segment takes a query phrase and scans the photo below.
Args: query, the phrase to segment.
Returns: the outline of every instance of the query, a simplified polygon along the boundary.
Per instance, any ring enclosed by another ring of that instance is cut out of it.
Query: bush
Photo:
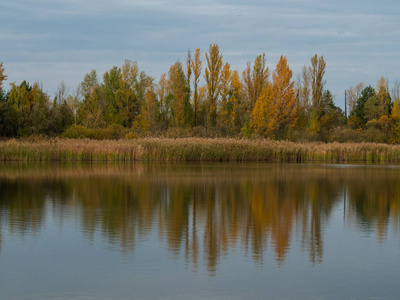
[[[89,128],[79,125],[74,124],[65,131],[62,136],[66,138],[82,139],[86,138],[100,140],[114,140],[123,138],[125,135],[125,129],[123,126],[115,124],[110,125],[108,128]]]

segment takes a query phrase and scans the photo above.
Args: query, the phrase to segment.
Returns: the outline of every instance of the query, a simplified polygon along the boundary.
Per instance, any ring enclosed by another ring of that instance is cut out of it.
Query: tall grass
[[[257,140],[218,138],[181,138],[177,139],[157,138],[148,138],[128,140],[109,140],[103,141],[84,139],[56,139],[44,140],[26,141],[14,139],[0,142],[0,160],[5,161],[125,161],[148,160],[177,161],[256,161],[279,162],[331,162],[335,163],[358,162],[384,163],[391,162],[400,162],[400,146],[374,143],[296,143],[284,141],[274,141],[262,139]]]

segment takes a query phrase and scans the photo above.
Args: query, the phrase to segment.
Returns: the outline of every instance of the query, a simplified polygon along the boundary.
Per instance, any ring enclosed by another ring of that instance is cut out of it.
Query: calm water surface
[[[301,165],[279,164],[188,164],[138,163],[129,165],[100,164],[80,165],[0,164],[0,299],[259,299],[400,299],[400,166]]]

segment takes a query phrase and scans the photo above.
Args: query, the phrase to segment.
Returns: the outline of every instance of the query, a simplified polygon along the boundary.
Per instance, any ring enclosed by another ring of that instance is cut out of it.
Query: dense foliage
[[[205,55],[206,61],[202,62],[199,48],[194,53],[188,52],[186,63],[177,62],[172,65],[167,73],[162,74],[158,83],[139,68],[137,62],[126,60],[121,67],[113,67],[104,73],[101,81],[95,69],[86,74],[81,84],[71,91],[63,81],[58,86],[56,95],[52,100],[39,83],[30,84],[24,80],[21,84],[11,83],[9,91],[5,91],[4,82],[7,78],[4,67],[0,63],[0,137],[24,137],[33,135],[104,139],[133,138],[143,136],[161,136],[174,137],[197,136],[211,137],[222,136],[260,136],[278,140],[287,139],[294,141],[360,141],[396,143],[400,142],[399,82],[390,96],[388,86],[383,76],[379,81],[376,88],[362,84],[348,88],[348,119],[342,110],[334,104],[333,94],[325,88],[326,84],[324,77],[326,64],[323,56],[314,55],[295,80],[285,56],[281,56],[272,74],[266,63],[265,54],[258,55],[253,64],[249,63],[241,74],[224,61],[217,44],[212,44]]]

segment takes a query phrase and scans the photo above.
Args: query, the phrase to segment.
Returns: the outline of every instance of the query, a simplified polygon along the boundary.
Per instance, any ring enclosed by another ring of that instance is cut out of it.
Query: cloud
[[[84,74],[95,68],[100,74],[114,65],[120,66],[125,58],[137,60],[142,69],[154,77],[168,71],[169,65],[178,60],[184,61],[188,49],[201,48],[203,55],[211,43],[218,43],[226,61],[235,69],[243,70],[247,61],[253,61],[256,55],[265,52],[268,64],[272,70],[281,54],[285,54],[294,73],[300,72],[302,66],[309,63],[310,57],[314,54],[324,55],[327,62],[327,85],[334,93],[341,94],[344,89],[363,80],[375,85],[377,73],[396,79],[397,71],[395,62],[399,57],[400,40],[396,38],[400,32],[399,5],[397,1],[387,0],[378,3],[372,0],[358,1],[336,1],[296,0],[273,1],[251,0],[247,1],[231,0],[206,1],[182,0],[159,1],[147,0],[132,1],[126,0],[107,1],[103,0],[41,0],[37,1],[23,0],[16,1],[7,0],[0,2],[0,36],[1,42],[0,61],[4,61],[9,81],[40,80],[52,94],[61,79],[73,86],[83,79]]]

